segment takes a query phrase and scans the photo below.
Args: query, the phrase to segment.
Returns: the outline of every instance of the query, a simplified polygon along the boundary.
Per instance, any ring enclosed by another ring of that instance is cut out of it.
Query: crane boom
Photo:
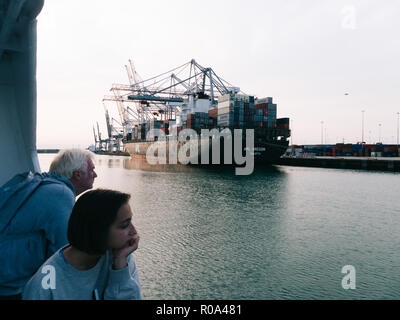
[[[99,125],[97,121],[97,127],[99,140],[100,144],[102,142],[101,139],[101,134],[99,129]]]
[[[95,132],[95,128],[93,125],[93,133],[94,135],[95,147],[97,143],[97,137]]]
[[[241,89],[233,86],[216,74],[213,69],[209,67],[205,68],[192,59],[191,61],[171,70],[150,78],[146,80],[142,80],[136,71],[133,62],[130,60],[125,66],[128,77],[129,84],[113,84],[111,90],[111,96],[104,96],[103,101],[113,101],[116,103],[119,115],[121,120],[119,124],[122,126],[124,135],[133,130],[133,126],[139,123],[143,123],[152,119],[165,120],[177,120],[177,123],[181,124],[186,115],[192,112],[206,112],[211,108],[215,107],[220,97],[226,94],[239,93]],[[112,117],[111,124],[107,127],[109,132],[114,129],[113,121],[117,121]],[[110,122],[108,114],[106,111],[106,119],[108,123]]]

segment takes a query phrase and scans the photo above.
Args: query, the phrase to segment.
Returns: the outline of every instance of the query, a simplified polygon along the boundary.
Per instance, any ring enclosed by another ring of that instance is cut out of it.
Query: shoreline
[[[351,169],[368,170],[381,171],[400,172],[400,157],[394,158],[393,157],[389,158],[361,157],[326,157],[304,158],[296,158],[284,157],[279,159],[277,163],[279,165],[307,167],[331,168],[342,169]]]

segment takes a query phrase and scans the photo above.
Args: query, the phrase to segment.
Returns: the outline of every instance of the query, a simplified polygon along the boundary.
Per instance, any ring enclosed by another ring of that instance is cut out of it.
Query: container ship
[[[233,86],[215,74],[211,68],[203,68],[194,59],[187,64],[179,67],[166,77],[164,72],[162,79],[155,77],[150,78],[151,82],[140,80],[130,60],[130,67],[125,65],[131,85],[113,85],[111,91],[115,94],[105,97],[102,101],[116,101],[122,124],[123,137],[121,141],[124,151],[129,153],[131,157],[149,160],[149,148],[156,149],[151,154],[164,164],[177,164],[176,155],[183,151],[187,160],[184,164],[217,164],[240,165],[235,156],[235,149],[242,148],[239,153],[243,155],[248,151],[254,158],[254,162],[260,164],[276,164],[288,147],[288,139],[290,135],[289,118],[277,118],[277,106],[272,97],[260,98],[240,92],[240,88]],[[190,70],[188,75],[178,77],[178,72],[181,76],[184,66]],[[253,143],[246,138],[249,130],[254,138]],[[156,86],[163,82],[169,85]],[[231,145],[232,149],[226,148],[227,144]],[[187,147],[190,139],[191,148]]]

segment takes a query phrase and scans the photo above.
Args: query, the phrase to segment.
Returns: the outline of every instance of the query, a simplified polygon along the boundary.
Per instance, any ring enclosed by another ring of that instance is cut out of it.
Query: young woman
[[[97,189],[87,192],[80,197],[75,204],[69,220],[68,229],[68,245],[60,249],[44,263],[26,285],[23,294],[23,299],[30,300],[53,300],[66,299],[70,300],[133,299],[141,299],[140,287],[136,265],[131,253],[138,248],[139,236],[131,221],[132,213],[129,203],[130,195],[112,190]]]

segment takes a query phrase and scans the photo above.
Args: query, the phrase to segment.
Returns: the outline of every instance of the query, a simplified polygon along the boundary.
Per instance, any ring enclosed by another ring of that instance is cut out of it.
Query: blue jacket
[[[45,173],[41,174],[28,172],[16,176],[0,188],[0,295],[13,295],[21,293],[26,283],[46,260],[61,247],[68,243],[67,236],[68,221],[75,201],[75,189],[69,180],[64,176]]]

